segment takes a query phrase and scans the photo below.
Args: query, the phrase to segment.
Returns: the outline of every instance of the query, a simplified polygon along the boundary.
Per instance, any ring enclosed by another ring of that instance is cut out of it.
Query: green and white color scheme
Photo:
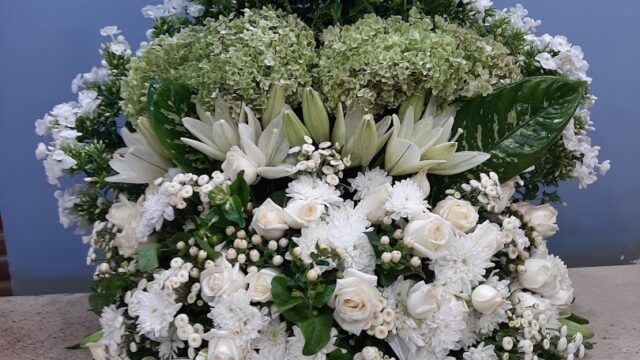
[[[587,132],[594,130],[589,111],[594,102],[582,50],[562,36],[535,35],[539,22],[528,17],[525,8],[495,9],[488,0],[165,0],[163,4],[145,7],[141,13],[155,22],[135,52],[115,25],[102,28],[101,66],[76,76],[71,86],[78,100],[58,105],[36,123],[36,132],[47,139],[36,150],[51,184],[61,188],[60,178],[68,174],[81,183],[55,191],[62,225],[77,227],[88,247],[87,263],[96,267],[88,305],[100,318],[100,326],[77,345],[90,350],[95,359],[146,360],[304,360],[515,360],[582,358],[593,345],[587,320],[572,312],[573,290],[564,262],[547,251],[547,241],[557,232],[555,203],[560,202],[558,183],[574,179],[582,189],[608,171],[609,161],[598,161],[599,146],[592,146]]]

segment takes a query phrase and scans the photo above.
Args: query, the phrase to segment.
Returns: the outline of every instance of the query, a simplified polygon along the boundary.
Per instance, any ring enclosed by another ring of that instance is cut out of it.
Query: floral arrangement
[[[89,249],[86,263],[97,266],[89,300],[102,328],[80,342],[98,359],[262,359],[399,359],[450,359],[481,360],[581,358],[592,345],[587,321],[572,312],[573,290],[564,262],[547,251],[546,241],[557,232],[558,182],[576,179],[582,189],[608,170],[609,161],[600,162],[588,134],[594,128],[588,113],[596,98],[588,93],[587,63],[580,48],[561,36],[535,35],[536,22],[522,6],[498,11],[485,0],[380,1],[376,0],[278,1],[169,0],[141,11],[155,22],[135,54],[116,26],[103,27],[102,65],[76,77],[71,84],[78,100],[58,105],[35,124],[37,133],[50,139],[37,145],[36,156],[43,161],[49,183],[60,187],[63,174],[85,179],[55,191],[62,225],[77,227]]]

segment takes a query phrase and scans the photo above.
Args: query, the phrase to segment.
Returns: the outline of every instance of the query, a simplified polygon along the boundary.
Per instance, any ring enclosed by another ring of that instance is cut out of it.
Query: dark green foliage
[[[459,140],[459,150],[485,151],[492,157],[474,171],[480,172],[496,172],[499,178],[505,181],[512,178],[532,166],[538,164],[548,150],[556,141],[574,114],[587,89],[586,83],[561,77],[532,77],[502,87],[488,95],[473,98],[464,103],[457,113],[454,128],[462,128],[464,132]]]

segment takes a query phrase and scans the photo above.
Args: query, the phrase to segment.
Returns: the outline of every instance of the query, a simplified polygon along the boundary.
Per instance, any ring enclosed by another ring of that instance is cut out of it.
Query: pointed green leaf
[[[307,356],[311,356],[317,353],[326,346],[330,339],[330,336],[333,319],[331,313],[324,313],[314,318],[299,322],[298,324],[303,334],[305,340],[305,344],[303,348],[303,355]]]
[[[94,293],[90,294],[88,298],[91,311],[98,315],[102,314],[102,309],[107,306],[113,303],[118,294],[115,292],[104,292],[100,293]]]
[[[98,330],[88,335],[79,342],[78,344],[71,346],[65,347],[70,350],[75,350],[83,348],[86,348],[87,344],[92,343],[98,342],[103,336],[103,332],[102,330]]]
[[[465,102],[457,112],[453,129],[461,128],[465,131],[458,140],[460,150],[484,151],[492,157],[476,169],[483,172],[495,171],[501,179],[507,180],[519,174],[526,169],[540,161],[546,151],[560,135],[575,112],[587,89],[587,84],[581,81],[570,80],[564,77],[543,76],[524,79],[499,88],[489,95],[474,97]]]
[[[147,97],[147,102],[150,126],[163,149],[170,159],[184,171],[196,173],[206,173],[210,171],[210,161],[205,155],[185,144],[181,141],[182,137],[190,138],[191,134],[183,125],[182,118],[188,116],[196,116],[196,106],[191,100],[192,94],[188,86],[174,81],[162,78],[155,78],[150,81]]]
[[[233,183],[230,186],[230,191],[232,195],[237,195],[241,201],[243,208],[247,208],[246,207],[249,201],[250,195],[250,188],[244,179],[244,170],[242,170],[237,176]]]

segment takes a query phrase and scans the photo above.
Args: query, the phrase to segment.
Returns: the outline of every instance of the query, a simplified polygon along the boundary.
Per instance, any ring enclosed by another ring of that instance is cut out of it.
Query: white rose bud
[[[472,304],[475,309],[481,313],[486,314],[491,314],[502,304],[504,300],[502,296],[494,287],[487,285],[483,284],[476,287],[473,291],[471,295]]]
[[[271,291],[271,282],[274,277],[280,274],[278,270],[271,268],[264,268],[257,272],[254,272],[246,276],[245,280],[248,284],[248,294],[250,295],[253,302],[259,302],[263,303],[272,300]]]
[[[245,349],[240,347],[237,340],[234,335],[229,332],[223,331],[217,331],[213,330],[202,337],[208,341],[208,347],[207,360],[241,360],[245,358]]]
[[[437,303],[441,293],[439,289],[431,284],[427,285],[422,281],[415,284],[409,291],[407,298],[407,309],[409,313],[413,318],[422,320],[426,319],[437,309],[438,305]]]
[[[453,238],[455,230],[451,224],[443,219],[439,216],[431,213],[425,213],[411,220],[406,226],[404,230],[404,242],[408,241],[413,244],[414,254],[421,257],[428,257],[432,259],[436,259],[446,255],[446,246],[449,240]]]
[[[300,229],[303,227],[309,227],[313,222],[317,221],[324,212],[325,208],[324,205],[310,201],[298,200],[290,200],[284,210],[286,215],[286,222],[291,228]]]
[[[376,287],[377,277],[363,273],[354,269],[345,270],[343,278],[336,281],[336,287],[328,305],[335,309],[333,316],[337,323],[346,331],[355,335],[359,335],[368,325],[376,309],[376,305],[381,295]]]
[[[558,275],[554,273],[552,264],[548,261],[544,259],[527,259],[524,264],[524,271],[518,274],[518,278],[522,286],[530,290],[543,294],[554,294],[559,288],[559,282]]]
[[[523,202],[520,203],[512,204],[511,208],[521,214],[525,223],[534,228],[537,233],[544,238],[548,238],[554,235],[559,229],[556,223],[557,215],[557,210],[548,204],[536,206]]]
[[[232,293],[241,289],[246,289],[245,275],[239,268],[239,264],[236,263],[233,267],[223,256],[216,261],[214,266],[202,271],[200,275],[201,295],[204,301],[211,302],[218,296]]]
[[[384,206],[388,201],[390,196],[391,186],[388,184],[383,184],[369,190],[364,196],[362,200],[358,203],[357,208],[365,213],[369,221],[373,224],[378,224],[382,223],[386,213]]]
[[[490,250],[491,254],[494,254],[504,247],[501,230],[499,226],[487,220],[476,228],[473,233],[473,238],[475,242],[485,248]]]
[[[479,216],[477,212],[469,202],[451,197],[447,197],[447,198],[437,203],[436,207],[433,209],[433,213],[440,215],[441,217],[450,222],[459,230],[466,233],[476,226]]]
[[[222,163],[221,168],[227,178],[234,180],[241,171],[245,171],[243,177],[247,184],[251,185],[256,183],[258,178],[257,165],[254,161],[247,157],[237,146],[233,146],[226,154],[225,161]]]
[[[271,199],[267,199],[262,205],[255,210],[251,224],[251,226],[263,239],[274,240],[281,238],[289,227],[286,222],[286,216],[283,209],[272,201]]]

